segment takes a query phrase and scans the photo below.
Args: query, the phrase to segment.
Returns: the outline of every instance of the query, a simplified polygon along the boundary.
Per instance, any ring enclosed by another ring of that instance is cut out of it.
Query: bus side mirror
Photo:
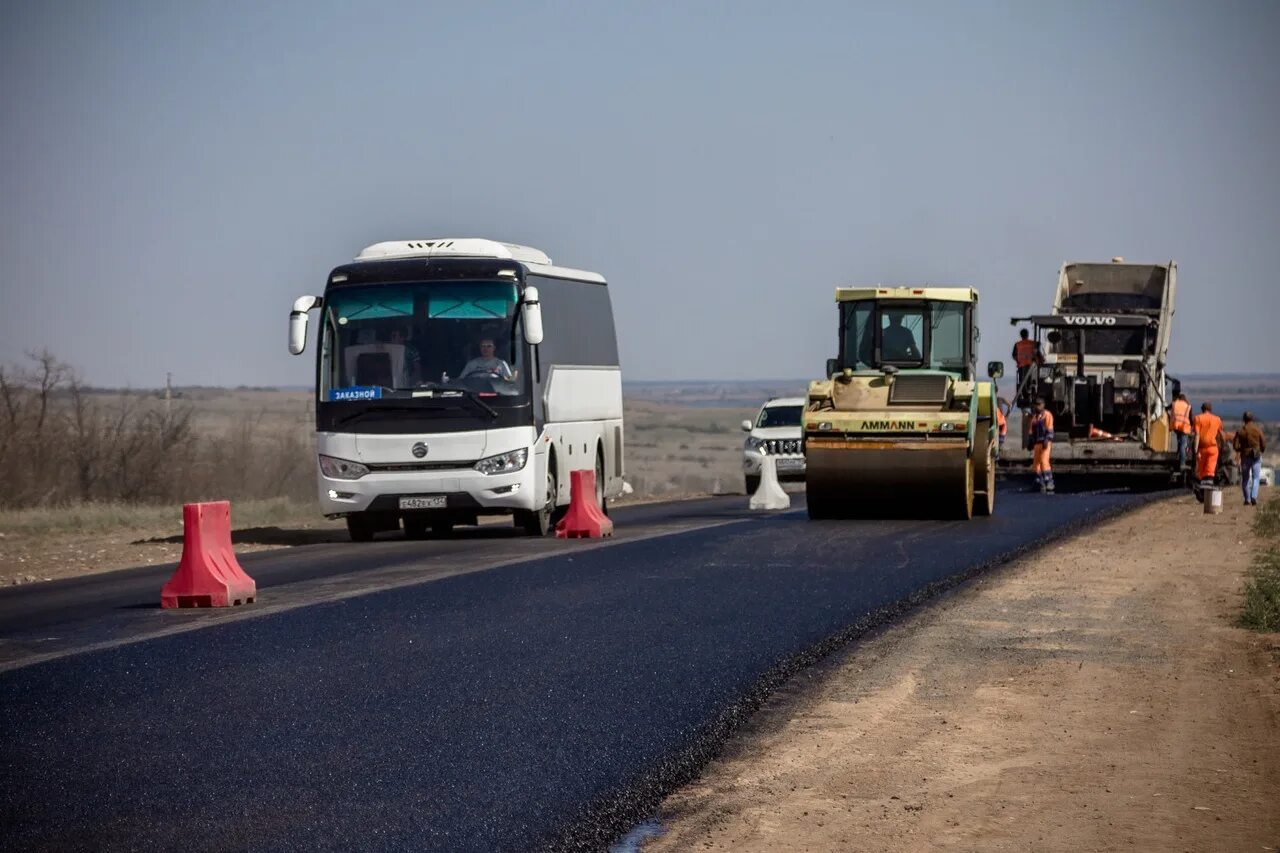
[[[833,358],[826,361],[826,375],[828,379],[838,372],[838,360]]]
[[[987,371],[989,378],[996,379],[1003,377],[1003,361],[990,361],[987,365]]]
[[[538,291],[533,285],[525,288],[522,303],[522,316],[525,340],[530,344],[537,345],[543,341],[543,328]]]
[[[289,352],[294,355],[300,354],[305,350],[308,324],[308,311],[321,306],[323,302],[322,298],[308,295],[300,297],[296,300],[291,311],[289,321],[288,344]]]

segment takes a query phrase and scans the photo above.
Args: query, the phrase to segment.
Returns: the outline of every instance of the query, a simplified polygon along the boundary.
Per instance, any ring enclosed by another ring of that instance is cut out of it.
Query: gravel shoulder
[[[673,850],[1116,850],[1121,849],[1280,850],[1280,637],[1234,628],[1242,579],[1253,545],[1249,511],[1228,491],[1222,516],[1206,516],[1190,496],[1154,503],[990,574],[794,680],[765,706],[696,781],[667,798],[660,811],[662,834],[643,843],[645,853]]]

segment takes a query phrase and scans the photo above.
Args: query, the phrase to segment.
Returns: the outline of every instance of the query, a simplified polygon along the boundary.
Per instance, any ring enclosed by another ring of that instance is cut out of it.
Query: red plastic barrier
[[[604,513],[596,501],[595,492],[595,470],[573,470],[571,474],[571,501],[565,517],[556,525],[556,538],[592,538],[613,536],[613,523]]]
[[[240,567],[232,549],[230,530],[230,503],[226,501],[184,504],[184,547],[181,561],[176,571],[162,589],[161,608],[221,607],[253,603],[256,597],[256,583]]]

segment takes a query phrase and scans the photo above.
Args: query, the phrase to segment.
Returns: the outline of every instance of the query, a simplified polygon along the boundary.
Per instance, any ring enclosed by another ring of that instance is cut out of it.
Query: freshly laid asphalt
[[[615,511],[620,535],[611,543],[531,541],[496,532],[444,541],[310,546],[242,560],[275,608],[230,618],[199,616],[183,630],[155,635],[156,625],[184,627],[153,606],[170,566],[108,576],[0,597],[0,643],[23,650],[0,675],[0,850],[527,850],[551,847],[599,850],[651,809],[661,794],[696,771],[739,720],[788,674],[919,596],[1142,499],[1125,493],[1017,495],[1005,490],[995,517],[964,522],[898,520],[809,522],[799,495],[794,510],[783,514],[748,515],[743,496]]]

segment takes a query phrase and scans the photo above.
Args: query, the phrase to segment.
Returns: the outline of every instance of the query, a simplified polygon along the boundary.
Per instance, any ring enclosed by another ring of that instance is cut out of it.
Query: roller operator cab
[[[977,292],[970,288],[942,287],[837,288],[836,297],[839,313],[839,355],[827,363],[827,378],[810,383],[804,418],[807,505],[810,518],[899,513],[965,518],[994,512],[996,434],[994,385],[976,377]]]
[[[365,248],[354,261],[331,271],[323,296],[298,298],[290,315],[289,348],[296,355],[305,349],[309,311],[318,310],[316,369],[317,470],[320,502],[327,517],[345,517],[353,540],[365,540],[401,525],[410,537],[447,533],[455,524],[476,523],[480,515],[508,514],[530,535],[545,535],[569,500],[570,470],[595,469],[599,503],[623,493],[623,421],[620,368],[608,286],[601,275],[557,266],[540,250],[480,238],[384,242]]]
[[[1166,373],[1176,287],[1177,263],[1151,264],[1129,263],[1117,257],[1110,262],[1067,262],[1061,267],[1051,314],[1012,318],[1013,325],[1030,325],[1042,358],[1019,375],[1014,401],[1025,411],[1040,396],[1054,416],[1053,468],[1058,472],[1088,475],[1117,474],[1177,477],[1179,462],[1168,410],[1178,390],[1178,382]],[[1028,463],[1031,453],[1025,433],[1020,447],[1006,448],[1000,464],[1020,468]]]

